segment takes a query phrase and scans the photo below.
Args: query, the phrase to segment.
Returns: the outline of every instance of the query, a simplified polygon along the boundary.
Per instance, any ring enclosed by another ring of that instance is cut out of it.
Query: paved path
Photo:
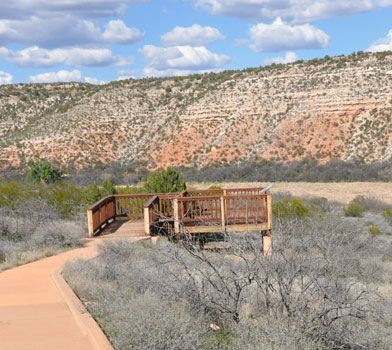
[[[90,258],[97,255],[97,243],[110,236],[105,236],[101,238],[88,239],[84,247],[70,251],[0,273],[0,350],[90,350],[94,349],[86,334],[82,331],[67,304],[59,292],[52,279],[52,274],[61,269],[66,260],[78,258]],[[137,229],[136,236],[132,239],[140,239],[140,233]],[[133,235],[124,234],[129,237]],[[126,233],[132,232],[128,230]]]

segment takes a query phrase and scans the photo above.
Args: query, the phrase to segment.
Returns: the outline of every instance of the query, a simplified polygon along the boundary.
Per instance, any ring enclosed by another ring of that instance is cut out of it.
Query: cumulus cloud
[[[251,38],[251,42],[249,46],[253,51],[260,52],[275,52],[284,50],[307,49],[325,48],[329,45],[330,37],[323,31],[309,24],[297,25],[289,25],[278,18],[271,24],[260,23],[251,27],[249,33]]]
[[[21,67],[52,67],[63,64],[73,67],[90,66],[110,66],[108,65],[122,66],[133,63],[134,59],[131,57],[126,58],[119,56],[114,56],[110,49],[92,49],[74,48],[47,50],[34,46],[18,51],[11,50],[5,47],[0,47],[0,57]]]
[[[338,16],[346,16],[370,11],[378,7],[388,7],[392,6],[392,0],[348,0],[342,1],[320,0],[280,0],[278,1],[264,0],[195,0],[196,7],[202,8],[215,15],[219,15],[230,16],[248,20],[256,20],[266,22],[271,21],[278,17],[280,17],[287,21],[295,23],[303,23],[320,19]]]
[[[131,44],[136,42],[142,39],[145,34],[138,29],[134,28],[127,27],[123,21],[119,20],[112,20],[106,25],[106,29],[102,35],[102,39],[115,42],[119,44]]]
[[[203,27],[198,24],[195,24],[190,27],[183,27],[177,26],[171,31],[161,36],[161,41],[163,45],[168,46],[202,46],[218,40],[224,40],[225,38],[219,31],[218,29],[211,27],[207,26]]]
[[[146,45],[142,49],[138,50],[143,54],[147,64],[144,71],[145,75],[150,76],[160,76],[181,75],[185,75],[193,73],[200,73],[223,70],[224,65],[231,59],[226,55],[213,53],[204,47],[180,46],[164,48],[150,45]]]
[[[48,72],[29,77],[29,82],[36,83],[43,83],[66,82],[86,82],[91,84],[100,85],[105,83],[104,81],[89,77],[83,77],[83,74],[78,70],[69,71],[65,70],[61,70],[56,72]]]
[[[133,70],[121,70],[117,72],[119,76],[118,76],[117,80],[135,79],[136,79],[136,77],[135,75],[137,71]]]
[[[392,29],[391,29],[385,38],[383,38],[379,39],[372,44],[366,51],[372,52],[376,52],[387,51],[392,50]]]
[[[0,2],[0,45],[6,45],[12,43],[27,45],[35,45],[47,48],[87,45],[101,45],[103,40],[124,44],[133,43],[143,37],[143,33],[139,29],[127,27],[121,20],[112,20],[106,25],[106,29],[103,33],[98,19],[121,14],[129,2],[136,2],[128,0],[58,0],[54,1],[44,0],[14,0]]]
[[[298,60],[298,57],[296,53],[294,52],[289,52],[291,51],[287,52],[286,53],[284,57],[276,57],[266,58],[264,61],[264,65],[269,65],[274,63],[277,64],[285,64],[294,62]]]
[[[13,76],[10,74],[6,72],[0,71],[0,85],[7,84],[11,84],[13,81]]]
[[[101,35],[101,30],[98,24],[87,20],[67,15],[63,16],[58,16],[47,18],[32,17],[26,20],[0,20],[0,44],[5,45],[12,43],[27,45],[36,45],[42,47],[50,48],[64,46],[73,46],[84,45],[94,43],[98,43]]]
[[[55,0],[14,0],[10,1],[0,1],[0,18],[12,18],[25,19],[33,16],[44,17],[49,17],[54,14],[56,15],[60,13],[65,14],[72,14],[83,17],[97,18],[102,17],[109,17],[113,16],[124,15],[127,9],[127,4],[132,3],[141,3],[150,1],[148,0]]]

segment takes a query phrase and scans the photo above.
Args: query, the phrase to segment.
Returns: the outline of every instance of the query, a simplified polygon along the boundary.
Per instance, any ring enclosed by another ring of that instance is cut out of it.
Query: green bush
[[[180,192],[186,190],[186,184],[181,175],[178,171],[173,168],[169,168],[153,173],[152,173],[144,185],[144,190],[148,193],[165,193]]]
[[[295,198],[290,199],[286,199],[279,201],[274,201],[273,204],[272,210],[274,217],[284,221],[300,218],[301,219],[305,218],[311,215],[311,210],[305,205],[301,199]]]
[[[76,214],[80,213],[81,209],[82,199],[82,192],[76,185],[60,183],[56,183],[51,185],[41,188],[40,195],[42,198],[46,200],[49,205],[54,208],[59,215],[64,218],[69,218]]]
[[[31,160],[28,164],[30,168],[27,174],[27,180],[37,183],[41,182],[46,184],[53,183],[62,179],[63,174],[61,170],[54,167],[45,159],[42,159],[36,162],[32,161]]]
[[[118,194],[139,194],[144,192],[144,189],[139,187],[129,186],[128,185],[124,187],[117,187],[116,189]]]
[[[99,187],[95,184],[90,185],[86,186],[82,192],[82,201],[83,205],[85,208],[90,206],[101,199],[102,198],[116,194],[117,194],[117,191],[115,187],[111,182],[110,180],[104,180],[102,183],[102,187]]]
[[[359,204],[363,197],[362,196],[358,196],[351,201],[350,201],[347,207],[343,208],[344,212],[344,216],[349,217],[362,217],[365,211],[365,209]]]
[[[382,233],[381,232],[378,226],[372,226],[368,228],[369,232],[374,238],[374,236],[378,236]]]
[[[102,198],[100,189],[99,188],[96,184],[91,184],[93,185],[86,186],[83,191],[82,194],[82,202],[85,207],[87,207],[93,204]]]
[[[112,184],[110,180],[106,179],[107,180],[103,180],[102,185],[101,193],[103,197],[112,195],[117,194],[117,191],[113,184]]]
[[[14,181],[9,182],[0,180],[0,207],[6,206],[8,207],[12,206],[13,207],[17,207],[23,199],[27,196],[29,191],[26,190],[26,186],[18,182]]]
[[[391,225],[392,225],[392,210],[388,209],[386,209],[382,214],[387,222]]]

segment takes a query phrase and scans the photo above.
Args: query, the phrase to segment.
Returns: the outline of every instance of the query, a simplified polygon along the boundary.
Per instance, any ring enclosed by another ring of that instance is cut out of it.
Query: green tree
[[[36,183],[42,182],[47,184],[51,183],[55,183],[57,181],[61,181],[63,174],[61,170],[52,166],[51,163],[44,159],[40,159],[38,162],[30,161],[28,164],[30,168],[27,174],[27,179]]]
[[[144,190],[148,193],[163,193],[180,192],[186,190],[186,184],[181,175],[178,171],[171,167],[151,174],[148,179],[144,185]]]
[[[101,192],[103,197],[112,195],[117,194],[117,191],[113,184],[112,184],[110,180],[106,179],[102,181],[102,188]]]
[[[84,188],[83,192],[82,193],[82,201],[84,206],[87,207],[93,204],[102,198],[100,189],[99,188],[95,183]]]

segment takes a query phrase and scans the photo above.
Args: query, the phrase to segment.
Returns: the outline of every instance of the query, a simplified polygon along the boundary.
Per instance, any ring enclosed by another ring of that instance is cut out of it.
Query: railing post
[[[271,194],[267,194],[267,226],[268,230],[271,230],[272,228],[272,196]]]
[[[266,256],[270,256],[272,253],[272,239],[271,235],[272,223],[272,196],[271,194],[267,194],[267,234],[263,235],[263,255]]]
[[[174,230],[176,234],[180,232],[179,215],[179,210],[178,199],[176,198],[174,198],[173,203],[173,207],[174,225]]]
[[[224,231],[226,230],[226,226],[225,211],[225,201],[224,197],[222,197],[220,198],[221,204],[221,220],[222,230]]]
[[[151,234],[150,233],[150,220],[149,209],[150,208],[146,207],[144,209],[144,230],[147,235]]]
[[[88,209],[87,212],[88,225],[88,229],[89,237],[93,237],[94,233],[93,222],[93,214],[92,209]]]

